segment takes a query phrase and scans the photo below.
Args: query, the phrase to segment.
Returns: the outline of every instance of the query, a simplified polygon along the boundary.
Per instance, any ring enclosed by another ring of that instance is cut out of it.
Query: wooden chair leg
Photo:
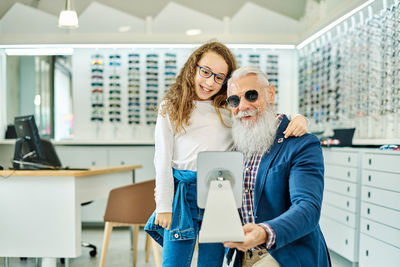
[[[106,222],[105,225],[104,235],[103,240],[103,244],[101,254],[100,263],[100,267],[104,267],[105,265],[106,258],[109,244],[111,233],[113,229],[114,224],[110,222]]]
[[[137,252],[138,236],[140,227],[139,224],[135,224],[134,226],[133,237],[133,252],[132,263],[134,267],[136,266],[137,256]]]
[[[151,246],[150,248],[151,242],[151,238],[147,233],[146,236],[145,251],[146,256],[145,257],[145,262],[147,263],[149,262],[150,252]]]
[[[157,242],[152,239],[151,238],[152,248],[153,246],[153,251],[156,267],[162,267],[161,259],[158,248],[159,246]]]

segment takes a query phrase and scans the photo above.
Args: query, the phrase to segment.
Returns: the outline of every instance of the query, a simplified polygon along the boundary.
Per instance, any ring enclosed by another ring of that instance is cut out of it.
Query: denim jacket
[[[169,235],[169,241],[185,240],[196,239],[197,234],[194,229],[193,222],[191,215],[190,207],[186,197],[189,184],[196,183],[197,172],[188,170],[179,170],[173,169],[173,175],[175,179],[175,194],[173,204],[173,209],[172,213],[173,215]],[[162,246],[163,244],[164,232],[164,228],[155,224],[156,211],[155,210],[149,219],[144,229],[154,240]]]

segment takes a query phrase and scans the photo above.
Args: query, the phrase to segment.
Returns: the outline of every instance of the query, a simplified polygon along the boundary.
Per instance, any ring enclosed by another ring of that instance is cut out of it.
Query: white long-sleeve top
[[[211,101],[194,101],[195,107],[191,115],[189,126],[185,126],[185,132],[175,133],[174,127],[170,120],[168,115],[162,116],[159,111],[155,129],[155,153],[154,162],[156,173],[156,213],[168,212],[172,212],[172,206],[174,194],[174,179],[172,173],[172,169],[197,171],[197,156],[199,152],[206,151],[226,151],[232,149],[232,142],[231,129],[223,125],[220,120]],[[227,125],[231,125],[231,115],[230,110],[220,109],[223,120]]]

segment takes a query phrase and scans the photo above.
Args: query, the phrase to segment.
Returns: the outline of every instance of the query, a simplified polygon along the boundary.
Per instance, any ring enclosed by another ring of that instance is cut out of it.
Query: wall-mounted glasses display
[[[105,113],[104,104],[104,90],[103,92],[104,84],[104,56],[100,54],[93,54],[91,57],[91,97],[90,96],[91,104],[91,115],[90,119],[94,122],[104,122],[104,111]]]
[[[306,115],[311,121],[312,130],[323,130],[327,128],[356,127],[355,138],[364,139],[375,139],[396,138],[400,137],[400,66],[399,62],[400,52],[400,4],[396,4],[378,14],[370,17],[351,26],[345,25],[339,29],[334,37],[324,36],[299,51],[299,101],[300,113]]]

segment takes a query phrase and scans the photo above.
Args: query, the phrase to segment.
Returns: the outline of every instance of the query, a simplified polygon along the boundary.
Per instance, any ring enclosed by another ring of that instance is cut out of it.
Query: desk
[[[108,197],[109,191],[114,188],[132,183],[132,170],[134,175],[135,169],[143,167],[140,164],[130,166],[124,166],[101,168],[94,168],[88,171],[58,170],[15,171],[11,170],[0,171],[0,257],[32,257],[43,258],[42,266],[51,267],[56,266],[56,258],[74,258],[81,255],[81,203],[101,198]]]

